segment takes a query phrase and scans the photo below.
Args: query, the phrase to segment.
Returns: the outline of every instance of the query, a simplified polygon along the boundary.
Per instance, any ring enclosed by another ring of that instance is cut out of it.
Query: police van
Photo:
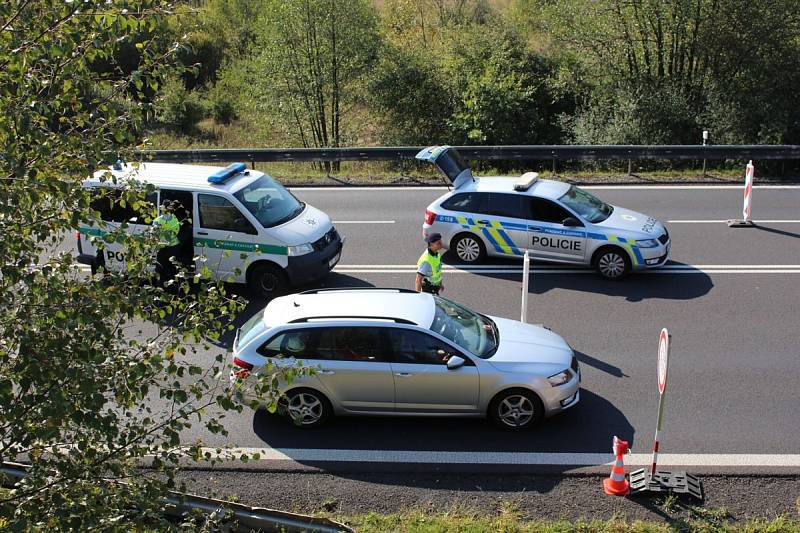
[[[247,169],[244,163],[233,163],[226,168],[191,165],[147,163],[136,165],[117,163],[109,170],[100,170],[83,182],[83,187],[111,187],[93,201],[93,208],[101,213],[102,223],[80,225],[78,236],[78,261],[91,266],[93,273],[101,266],[118,272],[125,269],[125,249],[121,243],[105,242],[102,252],[94,246],[92,237],[99,237],[127,222],[127,231],[132,233],[148,231],[149,225],[130,208],[108,200],[108,193],[114,193],[115,184],[130,180],[153,185],[156,192],[145,199],[154,205],[168,205],[181,222],[180,250],[198,272],[205,265],[216,279],[248,284],[253,292],[266,297],[284,292],[289,286],[306,284],[326,276],[340,259],[344,238],[340,236],[325,213],[299,200],[270,175]]]
[[[476,178],[456,150],[448,146],[433,146],[419,152],[416,158],[435,164],[453,184],[453,189],[428,206],[423,227],[423,236],[436,232],[441,233],[444,246],[454,251],[459,260],[467,264],[480,262],[488,256],[503,257],[522,257],[526,249],[536,260],[592,266],[606,279],[618,279],[631,271],[658,267],[666,263],[671,245],[669,233],[662,222],[643,214],[606,203],[586,191],[567,183],[541,179],[536,172],[525,173],[520,178],[506,177]]]

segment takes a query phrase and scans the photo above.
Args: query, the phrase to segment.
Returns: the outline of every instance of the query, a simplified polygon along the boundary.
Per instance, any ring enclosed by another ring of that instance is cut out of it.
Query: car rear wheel
[[[329,401],[323,394],[311,389],[297,389],[299,390],[290,391],[280,403],[280,411],[296,426],[302,428],[314,428],[322,426],[329,420],[332,415],[332,408]]]
[[[486,253],[484,245],[480,238],[473,234],[464,233],[458,236],[454,239],[451,248],[455,253],[459,260],[465,263],[472,264],[481,262],[485,257]]]
[[[532,392],[522,389],[513,389],[499,394],[491,403],[489,409],[489,416],[496,425],[503,429],[511,431],[520,431],[532,428],[544,418],[544,409],[541,400]]]
[[[620,249],[615,247],[603,248],[597,253],[594,263],[595,268],[600,275],[609,280],[617,280],[623,278],[631,269],[630,261],[626,253]]]
[[[288,281],[283,271],[279,267],[268,264],[255,265],[248,276],[248,285],[251,291],[261,297],[268,298],[279,296],[287,290],[288,286]]]

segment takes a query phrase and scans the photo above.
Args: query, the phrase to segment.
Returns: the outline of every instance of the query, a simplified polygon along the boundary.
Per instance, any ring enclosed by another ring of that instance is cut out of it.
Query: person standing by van
[[[159,207],[160,215],[153,221],[153,225],[158,233],[160,248],[157,254],[157,268],[162,284],[166,283],[167,281],[175,278],[176,272],[176,268],[171,258],[180,259],[180,242],[178,236],[181,224],[176,216],[168,210],[164,204]]]

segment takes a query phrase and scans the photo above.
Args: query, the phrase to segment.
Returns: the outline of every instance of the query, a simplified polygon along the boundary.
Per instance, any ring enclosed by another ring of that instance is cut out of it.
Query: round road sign
[[[660,331],[658,350],[658,386],[660,394],[664,394],[667,378],[667,370],[669,347],[669,334],[666,328],[664,328]]]

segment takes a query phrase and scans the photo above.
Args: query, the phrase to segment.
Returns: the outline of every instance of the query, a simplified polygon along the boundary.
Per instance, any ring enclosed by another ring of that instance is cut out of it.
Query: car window
[[[256,230],[235,205],[223,197],[215,195],[203,194],[198,194],[198,201],[200,226],[207,229],[212,229],[235,232],[253,234],[257,234]]]
[[[528,219],[529,212],[525,202],[526,196],[515,194],[492,193],[488,195],[489,197],[489,214],[502,217],[522,219]]]
[[[305,204],[299,201],[285,188],[278,182],[268,175],[263,175],[255,181],[234,193],[235,198],[260,222],[263,227],[267,228],[282,224],[298,216],[305,209]]]
[[[280,333],[269,340],[257,349],[258,353],[266,357],[282,357],[286,358],[291,357],[298,359],[309,360],[326,359],[317,349],[316,351],[319,330],[311,328],[305,329],[292,330]]]
[[[150,205],[143,206],[140,210],[134,210],[132,206],[127,203],[123,206],[120,202],[122,195],[121,191],[108,187],[93,187],[90,193],[93,198],[91,202],[91,208],[99,212],[101,220],[108,222],[114,222],[118,223],[127,222],[134,222],[140,224],[146,224],[145,220],[151,216],[155,209],[156,202],[157,198],[156,193],[150,193],[145,196],[145,202]]]
[[[166,206],[168,210],[175,214],[181,223],[187,221],[191,226],[192,222],[192,208],[193,200],[192,193],[188,191],[184,191],[167,189],[160,189],[160,204]]]
[[[567,192],[559,198],[559,201],[575,211],[591,223],[598,223],[607,219],[613,213],[613,206],[607,204],[586,191],[572,185]]]
[[[530,198],[531,212],[531,219],[538,221],[558,224],[562,224],[565,219],[569,217],[575,217],[571,213],[555,203],[546,199],[534,197]]]
[[[488,212],[488,195],[479,193],[461,193],[453,196],[442,203],[442,208],[450,210],[470,213],[485,214]]]
[[[320,335],[317,350],[322,359],[329,359],[343,361],[384,362],[388,361],[387,348],[383,331],[377,328],[357,327],[337,327],[323,330]]]
[[[394,357],[393,361],[399,363],[427,364],[446,365],[448,358],[453,355],[463,356],[457,350],[430,335],[416,331],[405,329],[393,329],[387,331],[389,341]]]

